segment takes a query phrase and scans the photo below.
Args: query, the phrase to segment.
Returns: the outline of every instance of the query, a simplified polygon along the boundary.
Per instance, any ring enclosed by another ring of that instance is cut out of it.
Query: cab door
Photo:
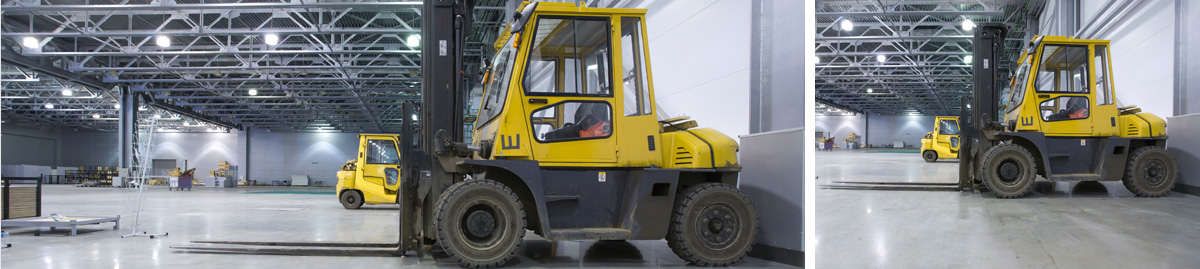
[[[613,166],[617,158],[617,137],[614,130],[622,129],[615,117],[619,111],[614,111],[615,104],[619,104],[614,93],[611,29],[608,17],[539,15],[531,33],[527,32],[531,37],[520,85],[523,90],[523,104],[528,120],[534,158],[544,165],[553,166]],[[500,146],[518,146],[504,143]]]
[[[614,39],[619,41],[616,55],[620,55],[617,70],[620,70],[617,86],[622,109],[618,121],[622,128],[617,129],[619,149],[617,158],[620,167],[649,167],[653,165],[661,166],[662,153],[659,153],[661,142],[658,137],[661,124],[658,122],[654,107],[647,44],[645,37],[642,17],[630,16],[628,17],[619,17],[619,35]]]
[[[379,203],[390,203],[395,201],[395,195],[399,185],[400,171],[400,158],[396,138],[388,136],[364,136],[360,142],[360,164],[358,174],[362,175],[362,181],[356,185],[364,194],[365,201]]]
[[[1091,114],[1095,102],[1091,83],[1091,59],[1088,45],[1046,44],[1041,47],[1034,80],[1034,102],[1037,106],[1037,114],[1026,117],[1036,117],[1041,123],[1042,132],[1049,136],[1084,136],[1092,134],[1093,118]]]

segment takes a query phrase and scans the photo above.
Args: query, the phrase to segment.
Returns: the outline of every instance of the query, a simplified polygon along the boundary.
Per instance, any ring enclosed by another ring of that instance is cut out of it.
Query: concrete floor
[[[824,268],[1198,268],[1200,264],[1200,197],[1178,193],[1159,198],[1140,198],[1127,191],[1119,182],[1062,183],[1040,182],[1035,193],[1022,199],[996,199],[993,195],[952,191],[900,191],[823,189],[819,186],[835,181],[902,182],[957,182],[958,161],[924,162],[915,150],[910,153],[869,153],[864,150],[838,151],[818,152],[815,157],[817,174],[816,200],[815,267]]]
[[[332,187],[248,187],[228,189],[195,188],[191,191],[167,191],[166,187],[156,186],[147,190],[140,231],[167,232],[170,236],[152,239],[144,237],[120,238],[132,231],[134,217],[130,213],[136,192],[113,188],[85,188],[63,185],[46,185],[44,192],[43,215],[123,215],[120,231],[113,231],[111,224],[82,227],[77,236],[66,236],[69,231],[40,229],[41,236],[35,236],[36,228],[7,229],[12,247],[0,250],[0,268],[351,268],[412,266],[458,268],[457,264],[437,250],[423,257],[361,257],[224,254],[189,252],[167,248],[194,240],[395,242],[398,231],[398,212],[396,206],[368,206],[360,210],[344,210],[334,197]],[[671,252],[664,241],[565,241],[550,243],[530,232],[513,262],[506,267],[681,267],[687,264]],[[748,257],[737,267],[788,267],[782,264]]]

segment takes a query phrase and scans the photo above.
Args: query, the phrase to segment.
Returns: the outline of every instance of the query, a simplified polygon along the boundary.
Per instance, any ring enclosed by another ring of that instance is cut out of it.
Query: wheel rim
[[[497,208],[493,205],[483,203],[479,203],[469,207],[463,212],[459,227],[460,232],[463,236],[464,241],[473,248],[478,249],[482,249],[489,248],[495,245],[503,235],[505,231],[503,224],[504,223],[500,218],[501,214],[497,213]]]
[[[997,177],[1002,184],[1008,185],[1012,185],[1019,181],[1022,174],[1023,174],[1023,170],[1020,164],[1016,162],[1016,160],[1009,159],[1001,162],[997,169],[996,173]]]
[[[930,160],[932,160],[934,155],[932,152],[926,152],[925,155],[925,159]]]
[[[729,247],[734,243],[741,228],[741,224],[734,210],[728,204],[713,204],[705,207],[701,213],[697,222],[695,228],[702,244],[711,249],[723,249]]]
[[[351,194],[347,194],[345,199],[347,204],[352,205],[357,203],[357,197]]]
[[[1166,165],[1160,160],[1156,159],[1152,159],[1147,162],[1143,167],[1142,172],[1142,176],[1148,184],[1156,186],[1161,184],[1166,181],[1167,173]]]

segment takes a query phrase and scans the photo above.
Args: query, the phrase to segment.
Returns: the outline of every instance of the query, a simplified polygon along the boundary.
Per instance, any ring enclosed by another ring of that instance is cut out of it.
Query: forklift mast
[[[995,132],[1001,128],[999,120],[1001,116],[999,104],[1002,84],[999,62],[1005,50],[1004,42],[1008,32],[1007,27],[999,23],[986,23],[980,25],[976,30],[973,42],[973,94],[969,97],[963,97],[960,115],[960,140],[962,144],[959,155],[960,163],[960,179],[959,188],[970,188],[974,186],[974,175],[985,151],[995,145],[988,132]]]

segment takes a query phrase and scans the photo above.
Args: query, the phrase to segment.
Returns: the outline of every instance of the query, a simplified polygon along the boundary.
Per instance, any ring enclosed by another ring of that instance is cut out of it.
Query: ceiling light
[[[248,92],[248,94],[252,96],[256,96],[258,93],[257,89],[250,89]]]
[[[139,111],[144,111],[148,110],[148,108],[144,106],[140,106],[139,109]]]
[[[966,64],[971,64],[973,60],[973,56],[971,55],[967,55],[963,57],[963,62]]]
[[[160,47],[168,47],[171,45],[171,41],[169,37],[165,36],[158,36],[156,39],[156,44]]]
[[[93,114],[92,117],[94,119],[99,119],[101,116],[98,114]]]
[[[40,42],[37,38],[33,37],[25,37],[22,41],[22,45],[28,48],[38,48]]]
[[[845,31],[849,31],[853,30],[853,22],[848,19],[843,19],[840,24],[841,28]]]
[[[54,104],[52,103],[46,103],[44,106],[44,108],[48,109],[52,109],[54,108]]]
[[[410,47],[411,47],[415,48],[420,46],[421,36],[418,34],[414,34],[409,36],[408,36],[405,43]]]
[[[73,94],[73,90],[69,89],[63,89],[61,93],[62,93],[63,96],[72,96]]]
[[[965,19],[962,23],[963,30],[970,31],[974,29],[976,25],[973,21],[969,19]]]
[[[154,114],[153,117],[155,119],[159,119],[161,118],[161,114]]]
[[[114,108],[116,109],[120,109],[120,107],[121,107],[119,103],[115,103],[117,104],[114,104]]]
[[[877,55],[876,60],[881,63],[885,62],[886,60],[886,56],[882,55]]]
[[[276,34],[265,34],[264,39],[265,43],[269,45],[278,45],[280,40],[279,41],[279,36]]]
[[[873,89],[872,88],[868,88],[867,91],[867,93],[872,93],[873,91]]]

